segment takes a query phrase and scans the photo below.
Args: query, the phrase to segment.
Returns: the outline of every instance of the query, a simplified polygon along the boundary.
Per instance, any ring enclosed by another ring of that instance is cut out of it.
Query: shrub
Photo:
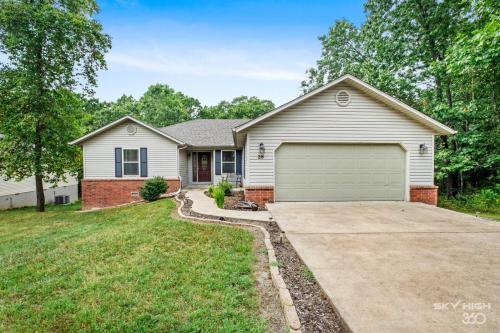
[[[461,211],[475,212],[496,214],[500,214],[500,187],[495,187],[497,188],[482,189],[475,193],[467,194],[459,194],[454,198],[448,198],[444,196],[439,198],[438,204],[442,207],[448,208]]]
[[[213,193],[216,187],[215,185],[211,185],[210,187],[209,185],[208,192],[211,198],[212,196],[213,198]]]
[[[216,204],[218,208],[223,208],[224,206],[224,200],[225,194],[224,190],[219,187],[215,187],[215,188],[213,191],[212,196],[215,200]]]
[[[218,187],[222,189],[227,196],[231,195],[232,184],[226,180],[223,180],[218,183]]]
[[[140,189],[140,194],[143,199],[147,201],[154,201],[158,199],[161,195],[167,191],[168,187],[165,179],[161,177],[155,177],[145,181],[143,185]]]

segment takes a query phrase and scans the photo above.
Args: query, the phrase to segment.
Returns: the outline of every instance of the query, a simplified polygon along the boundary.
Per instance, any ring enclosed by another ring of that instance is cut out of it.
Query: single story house
[[[35,177],[29,177],[20,181],[12,180],[14,179],[6,180],[0,173],[0,210],[30,206],[36,206],[36,192]],[[53,204],[56,200],[56,196],[64,196],[68,203],[78,200],[78,180],[70,175],[66,175],[66,181],[62,181],[54,185],[54,184],[43,183],[46,204]],[[0,134],[0,141],[4,138],[4,134]]]
[[[84,173],[82,192],[84,209],[114,205],[139,200],[138,190],[146,177],[161,176],[166,178],[172,193],[185,186],[217,183],[225,175],[240,175],[246,199],[262,204],[275,201],[418,201],[436,205],[438,188],[434,185],[434,135],[454,135],[455,131],[353,76],[346,75],[291,101],[253,120],[193,120],[162,128],[156,128],[130,117],[122,118],[72,142],[83,147]]]
[[[0,210],[30,206],[36,206],[36,193],[35,178],[31,177],[21,180],[23,181],[5,180],[0,175]],[[74,177],[68,175],[66,181],[58,183],[54,185],[43,182],[46,205],[55,203],[57,196],[69,197],[67,199],[67,203],[75,202],[78,198],[78,180]]]

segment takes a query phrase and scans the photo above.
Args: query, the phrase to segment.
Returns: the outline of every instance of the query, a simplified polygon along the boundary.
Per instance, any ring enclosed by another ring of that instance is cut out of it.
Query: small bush
[[[216,204],[218,208],[223,208],[224,206],[224,200],[225,194],[224,190],[219,187],[216,187],[213,191],[212,196],[215,200]]]
[[[226,180],[223,180],[218,183],[218,187],[222,189],[224,192],[226,196],[232,195],[231,194],[232,184]]]
[[[147,201],[154,201],[158,199],[161,195],[167,191],[168,187],[165,179],[161,177],[155,177],[145,181],[143,185],[140,189],[140,194],[143,199]]]
[[[208,192],[211,198],[212,196],[213,198],[213,193],[216,187],[215,185],[212,185],[208,187]]]

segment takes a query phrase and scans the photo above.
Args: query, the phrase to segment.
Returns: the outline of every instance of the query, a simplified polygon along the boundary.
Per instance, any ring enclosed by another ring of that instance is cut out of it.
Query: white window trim
[[[236,150],[221,150],[221,175],[224,174],[236,174]],[[234,161],[230,162],[224,162],[223,160],[223,156],[224,152],[233,152],[234,156]],[[234,171],[233,173],[229,173],[222,171],[224,170],[223,166],[225,165],[223,164],[230,164],[230,163],[234,164]]]
[[[136,178],[140,176],[140,169],[141,163],[140,158],[141,160],[140,153],[140,148],[122,148],[122,177],[132,178]],[[125,163],[137,163],[138,165],[138,173],[133,175],[125,175]],[[136,150],[137,152],[137,162],[125,162],[125,150]]]

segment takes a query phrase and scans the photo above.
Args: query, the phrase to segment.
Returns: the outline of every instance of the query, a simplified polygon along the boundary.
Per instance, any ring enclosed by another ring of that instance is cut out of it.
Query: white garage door
[[[297,144],[282,144],[275,153],[276,169],[276,182],[275,191],[276,201],[358,201],[381,200],[404,200],[405,195],[405,153],[399,145],[385,144]]]

